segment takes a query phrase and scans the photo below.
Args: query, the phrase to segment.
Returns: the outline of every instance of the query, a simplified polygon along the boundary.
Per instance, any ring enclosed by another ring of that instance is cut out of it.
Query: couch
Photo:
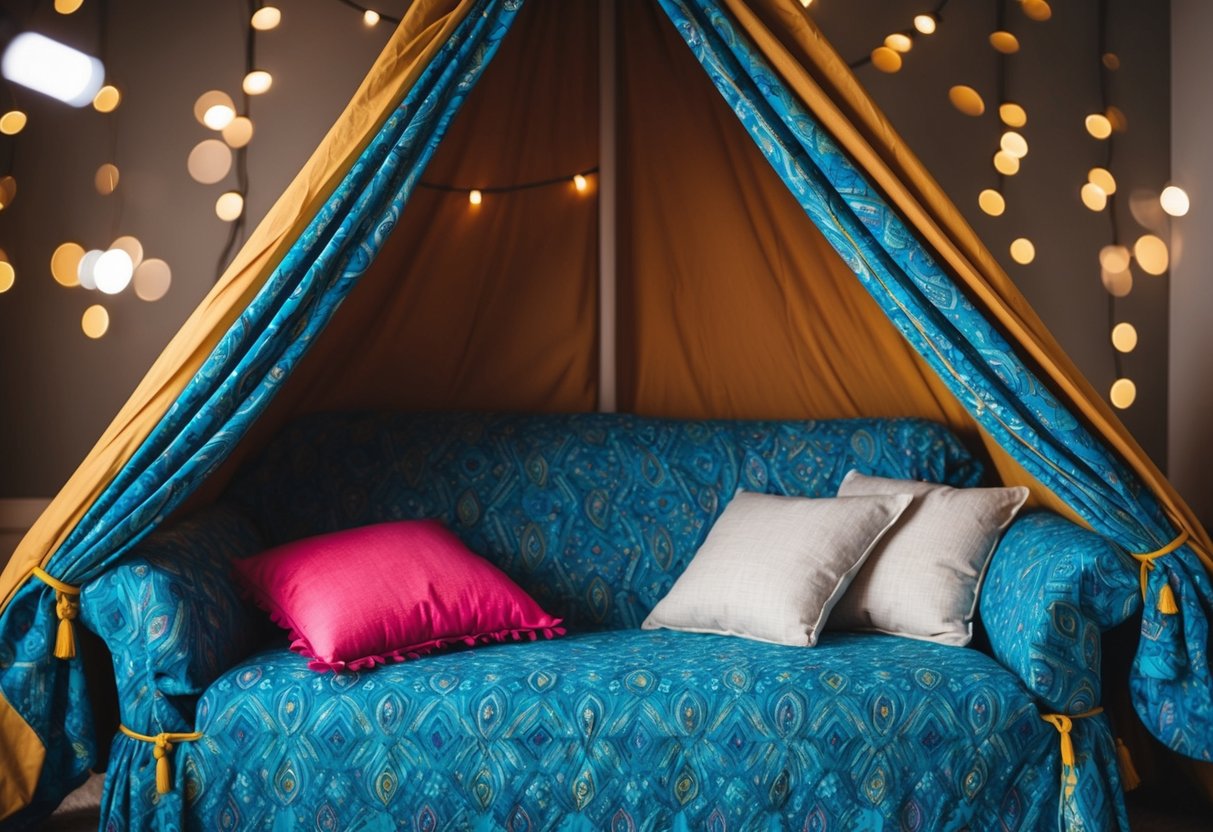
[[[760,421],[661,420],[628,415],[410,414],[362,412],[311,415],[285,428],[231,483],[217,502],[153,533],[81,594],[81,619],[111,650],[123,726],[112,745],[102,813],[104,829],[913,830],[1127,829],[1111,728],[1100,704],[1100,634],[1138,609],[1135,567],[1110,542],[1047,511],[1022,511],[995,550],[982,590],[978,638],[966,648],[880,634],[829,631],[810,649],[724,636],[638,628],[689,562],[720,512],[738,490],[831,497],[848,471],[969,487],[982,480],[982,465],[942,426],[916,420]],[[568,628],[565,637],[458,648],[358,672],[315,672],[234,585],[231,563],[284,541],[392,519],[438,517],[473,550],[493,562]]]

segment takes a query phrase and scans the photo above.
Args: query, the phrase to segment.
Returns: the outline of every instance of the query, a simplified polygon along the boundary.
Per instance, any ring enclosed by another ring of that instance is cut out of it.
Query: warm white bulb
[[[81,325],[83,333],[91,339],[97,339],[103,337],[108,330],[110,321],[108,311],[100,305],[92,305],[82,314]]]
[[[233,108],[220,104],[211,107],[207,109],[203,117],[203,122],[205,126],[213,130],[219,131],[226,127],[236,117]]]
[[[94,290],[97,288],[95,271],[96,264],[103,253],[101,250],[94,249],[86,252],[81,259],[78,266],[77,279],[80,286],[88,290]]]
[[[380,14],[376,11],[368,8],[364,13],[363,18],[364,24],[369,27],[375,26],[380,20]]]
[[[250,22],[253,29],[260,31],[267,31],[275,28],[281,23],[281,13],[279,9],[273,6],[263,6],[253,14]]]
[[[245,93],[249,95],[259,95],[268,91],[272,85],[273,79],[269,72],[262,70],[254,70],[245,76],[242,83],[242,88]]]
[[[105,72],[101,61],[56,41],[33,32],[25,32],[13,38],[0,60],[0,72],[8,80],[57,99],[75,107],[81,107],[91,103],[103,84]]]
[[[134,264],[129,254],[121,249],[108,249],[95,261],[94,272],[95,280],[97,289],[103,293],[112,295],[121,292],[130,283],[134,270]]]
[[[919,14],[914,19],[914,26],[919,32],[925,35],[929,35],[935,32],[937,23],[934,17],[929,14]]]
[[[1165,188],[1160,195],[1160,205],[1166,213],[1174,217],[1186,216],[1190,208],[1190,201],[1188,196],[1182,188],[1173,185]]]
[[[482,195],[481,191],[477,189],[473,189],[469,194],[469,202],[473,205],[480,205],[482,202]]]
[[[224,221],[231,222],[239,218],[243,212],[244,198],[239,192],[230,191],[221,195],[216,202],[215,211],[218,218]]]
[[[575,187],[579,192],[583,192],[587,189],[588,185],[587,181],[584,175],[578,174],[573,177]]]

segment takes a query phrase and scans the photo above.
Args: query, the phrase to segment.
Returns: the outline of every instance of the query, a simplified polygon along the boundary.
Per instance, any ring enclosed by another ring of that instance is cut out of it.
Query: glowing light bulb
[[[110,321],[108,311],[102,305],[94,305],[87,308],[82,316],[81,327],[84,334],[91,339],[98,339],[104,336],[108,330]]]
[[[1009,155],[1017,159],[1022,159],[1028,154],[1028,145],[1025,138],[1020,134],[1014,131],[1005,131],[1000,140],[1000,148]]]
[[[914,26],[916,30],[922,34],[927,35],[933,34],[936,30],[937,26],[937,20],[930,14],[920,14],[914,17]]]
[[[137,269],[143,259],[143,247],[141,242],[135,237],[131,235],[118,237],[109,248],[123,250],[128,254],[132,262],[133,269]]]
[[[121,249],[110,249],[101,254],[94,264],[94,275],[97,289],[103,293],[112,295],[121,292],[130,283],[134,270],[134,264],[129,254]]]
[[[80,9],[83,4],[83,0],[55,0],[54,5],[55,11],[62,15],[69,15]]]
[[[1085,126],[1087,131],[1092,137],[1102,140],[1106,139],[1112,134],[1112,126],[1110,121],[1104,114],[1091,114],[1085,117]]]
[[[116,165],[109,163],[104,163],[96,170],[94,181],[95,187],[98,193],[102,195],[109,195],[113,193],[118,186],[120,178],[120,172]]]
[[[1009,127],[1016,128],[1021,128],[1025,126],[1027,121],[1027,113],[1021,105],[1011,102],[1007,102],[1000,105],[999,110],[1000,119]]]
[[[192,178],[202,184],[215,184],[224,178],[232,167],[232,154],[230,148],[220,140],[208,139],[201,142],[192,149],[187,160],[187,168]]]
[[[480,205],[482,202],[482,195],[481,191],[477,189],[474,189],[469,192],[469,201],[471,205]]]
[[[1111,387],[1109,397],[1112,404],[1119,409],[1126,409],[1132,405],[1136,398],[1136,387],[1134,382],[1127,378],[1120,378],[1115,381]]]
[[[1190,199],[1184,190],[1177,186],[1172,185],[1165,188],[1160,195],[1160,204],[1164,211],[1171,216],[1178,217],[1186,215],[1190,208]]]
[[[1013,241],[1010,247],[1010,253],[1013,260],[1017,263],[1024,265],[1030,264],[1034,259],[1036,254],[1034,245],[1029,239],[1020,237]]]
[[[1107,206],[1107,194],[1096,183],[1088,182],[1081,187],[1080,194],[1081,201],[1090,210],[1096,212],[1102,211]]]
[[[237,116],[226,126],[222,130],[222,136],[225,143],[232,148],[240,148],[249,144],[254,134],[254,125],[251,119],[245,116]]]
[[[364,24],[369,27],[375,26],[380,20],[380,14],[376,11],[368,8],[364,13],[363,18]]]
[[[273,79],[270,73],[264,70],[255,70],[248,73],[244,78],[242,84],[242,88],[247,95],[258,95],[263,94],[271,88]]]
[[[1101,248],[1099,256],[1101,267],[1106,271],[1112,273],[1118,273],[1126,271],[1130,264],[1130,253],[1127,247],[1120,245],[1108,245]]]
[[[1150,234],[1140,236],[1134,246],[1134,256],[1142,270],[1151,275],[1158,276],[1165,273],[1169,264],[1169,253],[1166,243],[1158,236]]]
[[[15,283],[15,270],[11,263],[4,261],[0,261],[0,295],[10,290]]]
[[[996,170],[1003,175],[1014,175],[1018,173],[1020,166],[1019,160],[1004,151],[1000,150],[993,156],[993,163]]]
[[[260,31],[267,31],[275,28],[281,23],[281,13],[279,9],[273,6],[264,6],[253,13],[250,23],[253,29]]]
[[[573,177],[574,185],[577,191],[582,192],[587,191],[588,183],[584,175],[578,174]]]
[[[981,209],[987,214],[991,216],[1001,216],[1005,210],[1005,199],[999,191],[992,189],[985,189],[980,193],[978,201]]]
[[[1132,352],[1138,344],[1138,334],[1134,326],[1131,323],[1123,322],[1118,324],[1112,329],[1111,336],[1111,340],[1114,346],[1119,352],[1126,353]]]
[[[976,90],[966,85],[955,85],[949,89],[949,98],[954,107],[963,114],[975,117],[983,114],[985,110],[984,100]]]
[[[881,46],[873,49],[870,55],[873,66],[880,71],[891,74],[899,71],[902,66],[902,58],[898,52],[886,46]]]
[[[94,290],[97,288],[96,283],[95,267],[98,260],[103,253],[100,249],[88,250],[81,259],[78,266],[77,277],[79,285],[84,288],[90,290]]]
[[[102,86],[105,72],[101,61],[49,38],[32,32],[22,32],[11,41],[0,59],[0,72],[9,80],[79,108],[89,104]]]
[[[235,112],[233,108],[225,104],[215,104],[207,109],[203,116],[202,120],[204,125],[212,130],[221,131],[231,123],[235,117]]]
[[[80,262],[85,253],[83,247],[74,242],[65,242],[56,248],[51,258],[51,270],[53,278],[61,285],[68,287],[73,287],[79,285],[78,271]]]
[[[1023,0],[1021,7],[1024,13],[1029,19],[1040,22],[1050,20],[1052,13],[1051,5],[1045,0]]]
[[[0,133],[7,135],[15,135],[21,132],[27,124],[27,117],[25,113],[19,110],[10,110],[0,117]]]
[[[907,53],[912,50],[913,43],[912,39],[907,35],[903,33],[894,33],[889,35],[885,38],[884,45],[893,50],[899,53]]]
[[[230,191],[221,195],[217,200],[215,206],[215,211],[218,218],[224,221],[231,222],[239,218],[243,212],[244,198],[239,192]]]
[[[235,113],[235,105],[230,95],[220,90],[210,90],[199,96],[194,103],[193,112],[197,121],[205,126],[210,126],[207,121],[207,115],[217,108],[225,108]],[[210,115],[213,120],[217,113]]]
[[[144,261],[136,270],[133,279],[135,293],[142,300],[150,302],[162,299],[171,286],[171,271],[167,263],[163,259],[152,258]]]
[[[121,101],[121,93],[114,85],[105,85],[97,92],[92,101],[92,104],[95,110],[102,113],[109,113],[115,110],[119,105]]]
[[[1112,195],[1116,192],[1117,186],[1116,181],[1111,172],[1104,168],[1100,167],[1093,167],[1088,173],[1088,181],[1096,185],[1108,195]]]
[[[1016,36],[1010,32],[1001,30],[990,33],[989,40],[990,45],[997,51],[1003,54],[1014,54],[1019,50],[1020,46],[1019,42]]]
[[[1127,268],[1121,272],[1110,272],[1106,270],[1101,270],[1101,280],[1106,291],[1114,297],[1122,298],[1127,296],[1131,293],[1133,286],[1132,272]]]

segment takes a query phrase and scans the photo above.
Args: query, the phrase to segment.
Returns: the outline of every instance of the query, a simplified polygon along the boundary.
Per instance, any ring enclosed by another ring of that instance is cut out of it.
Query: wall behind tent
[[[214,216],[213,201],[235,178],[215,186],[199,186],[186,174],[185,156],[208,132],[192,118],[193,100],[208,88],[238,90],[248,5],[242,0],[128,0],[112,4],[108,58],[112,76],[124,91],[124,102],[113,116],[73,110],[21,92],[31,123],[14,141],[13,171],[22,187],[16,204],[0,213],[0,245],[17,267],[17,283],[0,301],[0,499],[51,496],[74,469],[168,339],[210,287],[229,227]],[[1022,174],[1007,182],[1008,212],[998,220],[985,217],[976,207],[976,193],[995,182],[989,162],[999,135],[993,115],[969,120],[948,106],[947,89],[958,82],[975,86],[993,103],[997,57],[984,40],[993,26],[995,4],[953,0],[936,35],[920,39],[901,73],[888,77],[868,67],[859,74],[896,126],[933,171],[1098,390],[1106,390],[1115,376],[1108,333],[1107,297],[1100,284],[1096,255],[1109,236],[1107,216],[1090,214],[1077,199],[1087,168],[1102,161],[1103,147],[1082,132],[1082,115],[1099,108],[1096,0],[1054,4],[1053,20],[1035,24],[1010,7],[1011,28],[1021,36],[1024,51],[1011,62],[1010,90],[1030,113],[1025,134],[1032,146]],[[357,13],[336,0],[281,0],[282,27],[258,38],[258,63],[275,74],[272,91],[252,101],[257,131],[249,153],[249,224],[255,224],[338,114],[388,34],[386,23],[368,30]],[[1117,139],[1115,165],[1123,189],[1161,187],[1168,177],[1167,4],[1111,0],[1110,43],[1123,59],[1113,99],[1129,115],[1130,131]],[[165,299],[148,304],[128,294],[110,302],[111,330],[94,342],[80,332],[80,315],[96,296],[54,284],[47,265],[54,247],[68,238],[97,248],[126,233],[140,237],[149,256],[163,257],[173,267],[174,285]],[[1156,463],[1166,463],[1167,280],[1139,276],[1134,293],[1116,309],[1141,332],[1141,347],[1125,360],[1125,370],[1138,384],[1138,402],[1122,417]],[[848,59],[865,54],[890,32],[906,28],[927,0],[816,0],[812,13]],[[38,28],[87,48],[95,44],[97,3],[87,3],[74,17],[60,18],[41,2],[33,19]],[[98,196],[92,188],[93,171],[110,157],[110,123],[116,123],[122,198]],[[1014,265],[1006,252],[1010,240],[1021,235],[1033,238],[1039,255],[1028,268]],[[24,15],[32,3],[0,0],[0,8]],[[1136,228],[1122,200],[1122,222],[1131,243]],[[383,0],[383,12],[400,13],[403,0]]]

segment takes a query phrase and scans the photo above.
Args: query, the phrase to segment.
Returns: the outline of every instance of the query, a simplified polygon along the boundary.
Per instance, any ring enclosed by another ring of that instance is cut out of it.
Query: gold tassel
[[[153,755],[156,760],[156,785],[158,794],[166,794],[171,791],[172,783],[171,771],[168,753],[171,747],[166,740],[158,740],[153,750]]]
[[[1060,733],[1060,748],[1063,767],[1071,768],[1075,765],[1075,754],[1072,740],[1067,725],[1067,729]]]
[[[1169,582],[1164,583],[1159,592],[1157,606],[1159,612],[1165,615],[1173,615],[1178,613],[1179,609],[1172,589]]]
[[[75,597],[57,590],[57,597],[56,610],[59,620],[57,635],[54,651],[56,657],[62,659],[70,659],[76,656],[73,621],[78,616],[78,602]]]
[[[1118,736],[1116,742],[1117,757],[1123,791],[1129,792],[1141,786],[1141,779],[1134,765],[1128,748]]]

